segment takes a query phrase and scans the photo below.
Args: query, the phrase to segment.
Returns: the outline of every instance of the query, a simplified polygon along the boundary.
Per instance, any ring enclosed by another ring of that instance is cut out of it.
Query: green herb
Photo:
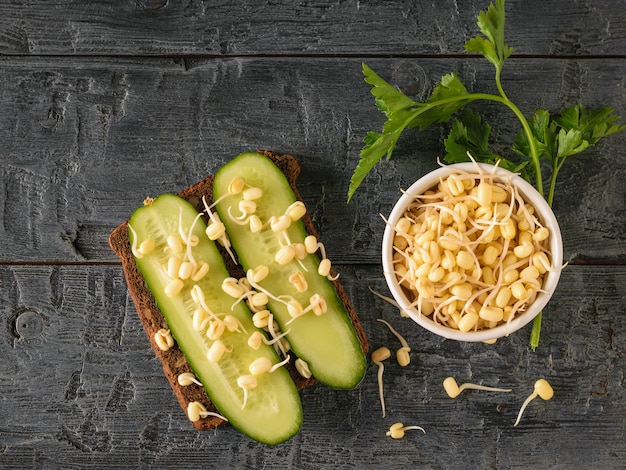
[[[468,151],[476,161],[491,163],[498,161],[500,166],[521,174],[526,179],[533,182],[538,191],[552,205],[557,175],[567,157],[581,153],[604,137],[625,129],[625,125],[616,124],[620,116],[613,115],[613,108],[587,109],[580,104],[562,110],[559,115],[554,117],[546,110],[540,109],[527,119],[523,113],[505,94],[501,81],[501,73],[505,62],[514,50],[504,42],[505,16],[505,0],[497,0],[478,15],[477,24],[483,36],[472,37],[465,45],[466,52],[481,54],[495,67],[495,83],[499,94],[469,93],[457,75],[451,73],[443,76],[426,102],[414,101],[379,76],[364,63],[363,68],[365,82],[369,84],[377,106],[387,116],[381,132],[369,132],[364,139],[365,144],[361,151],[359,161],[350,181],[348,201],[373,167],[384,157],[389,159],[400,136],[405,129],[417,127],[422,130],[434,124],[447,123],[454,117],[449,135],[445,142],[446,154],[443,159],[448,163],[452,163],[469,160]],[[488,142],[491,128],[480,116],[464,106],[479,100],[501,103],[514,113],[522,126],[511,148],[520,161],[508,159],[491,151]],[[533,350],[538,346],[541,321],[541,314],[536,317],[533,325],[530,342]],[[548,161],[550,170],[547,194],[544,193],[544,178],[541,167],[542,160]]]

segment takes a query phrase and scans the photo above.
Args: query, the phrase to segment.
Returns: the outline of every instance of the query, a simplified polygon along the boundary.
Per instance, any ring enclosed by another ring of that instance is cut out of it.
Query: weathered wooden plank
[[[16,59],[0,61],[0,80],[3,84],[0,137],[3,144],[0,174],[0,259],[4,261],[116,261],[106,242],[109,232],[149,195],[179,190],[215,171],[222,163],[243,150],[264,148],[296,155],[304,167],[298,184],[324,239],[331,240],[330,253],[337,262],[371,262],[377,259],[384,224],[378,213],[387,214],[401,189],[437,165],[436,158],[442,153],[446,126],[422,132],[412,130],[402,137],[392,160],[377,166],[349,205],[345,204],[348,185],[365,133],[380,129],[382,118],[361,78],[361,59],[248,59],[198,60],[186,68],[176,61],[161,59]],[[555,210],[562,225],[566,258],[626,260],[625,152],[626,132],[607,139],[561,171]],[[541,106],[552,111],[581,101],[589,106],[612,105],[620,115],[626,116],[626,99],[623,89],[626,61],[564,60],[513,60],[503,73],[504,87],[527,114]],[[492,68],[483,61],[451,59],[372,59],[366,61],[387,79],[423,99],[441,75],[456,70],[470,90],[492,91]],[[479,103],[473,108],[483,112],[494,128],[492,132],[497,150],[507,153],[518,125],[509,110]]]
[[[375,368],[372,364],[361,387],[354,391],[336,391],[319,385],[303,391],[304,425],[300,435],[286,443],[272,448],[254,443],[226,425],[212,432],[198,432],[187,422],[159,368],[127,295],[121,268],[114,266],[0,266],[0,465],[3,469],[156,468],[338,468],[479,468],[618,468],[626,456],[624,371],[626,367],[626,267],[569,266],[563,273],[563,281],[546,311],[541,345],[534,353],[527,348],[528,328],[493,345],[459,343],[440,339],[400,317],[395,308],[373,296],[366,286],[385,292],[380,268],[337,266],[375,348],[384,345],[394,350],[400,343],[376,318],[386,318],[412,345],[412,364],[402,369],[390,359],[383,374],[388,417],[381,419]],[[440,384],[445,377],[513,388],[513,394],[466,391],[454,401],[445,395]],[[519,407],[538,377],[547,377],[556,391],[552,401],[533,400],[517,429],[512,427]],[[414,430],[399,442],[384,436],[388,426],[397,421],[424,426],[426,435]]]
[[[365,2],[354,0],[337,2],[285,1],[224,2],[147,0],[128,2],[111,1],[98,3],[67,0],[56,2],[52,8],[48,2],[40,1],[4,2],[0,7],[0,54],[35,55],[162,55],[349,54],[460,54],[466,40],[478,32],[475,24],[478,11],[486,9],[489,3],[485,0],[459,3],[452,0],[416,3],[408,0]],[[520,54],[618,55],[626,53],[626,18],[623,1],[597,0],[580,3],[566,1],[508,0],[507,5],[507,25],[508,41]]]

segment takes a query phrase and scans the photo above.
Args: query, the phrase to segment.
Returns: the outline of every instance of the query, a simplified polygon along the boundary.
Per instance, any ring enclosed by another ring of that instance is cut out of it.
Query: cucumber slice
[[[331,388],[348,389],[356,387],[363,378],[366,368],[366,360],[358,338],[345,308],[331,282],[324,276],[318,274],[319,258],[315,253],[306,255],[303,260],[295,258],[286,264],[281,264],[274,259],[284,245],[303,243],[307,234],[302,220],[296,220],[283,232],[274,232],[268,223],[271,217],[283,215],[289,206],[296,201],[296,197],[285,175],[268,157],[257,153],[250,152],[241,154],[222,167],[216,174],[214,182],[214,199],[217,203],[216,208],[241,263],[246,271],[262,265],[269,267],[269,275],[258,284],[273,296],[268,305],[281,330],[288,333],[287,338],[294,352],[307,363],[314,377]],[[239,204],[247,194],[245,190],[233,195],[231,183],[242,177],[246,188],[260,188],[263,194],[255,200],[256,206],[254,213],[263,222],[263,229],[254,233],[245,223],[248,217]],[[305,309],[310,303],[310,298],[317,293],[324,299],[327,306],[326,313],[318,315],[312,311],[293,319],[284,300],[294,299]],[[289,278],[299,271],[308,287],[304,292],[299,292]]]
[[[258,357],[268,357],[273,365],[281,361],[273,348],[263,343],[257,351],[247,345],[248,337],[257,330],[251,319],[251,314],[244,302],[237,303],[221,289],[222,281],[229,276],[222,258],[215,244],[205,235],[206,225],[191,204],[175,195],[163,194],[133,213],[129,222],[129,234],[138,267],[152,292],[172,334],[217,409],[240,431],[259,442],[275,444],[285,441],[298,432],[302,421],[302,410],[298,392],[288,372],[284,367],[256,376],[258,386],[246,392],[236,383],[241,376],[250,376],[249,365]],[[227,314],[235,317],[238,323],[237,331],[225,330],[219,338],[211,339],[207,336],[208,323],[197,332],[193,324],[194,312],[201,307],[198,301],[198,287],[204,296],[206,306],[222,321]],[[195,261],[198,266],[208,262],[209,272],[199,280],[185,279],[178,295],[168,296],[165,291],[177,288],[168,274],[168,263],[171,256],[183,261]],[[226,351],[218,362],[211,362],[208,358],[210,348],[218,340],[224,344]],[[189,233],[198,240],[197,245],[192,247],[182,242],[182,251],[172,243],[168,244],[168,236],[173,235],[179,240],[189,240]]]

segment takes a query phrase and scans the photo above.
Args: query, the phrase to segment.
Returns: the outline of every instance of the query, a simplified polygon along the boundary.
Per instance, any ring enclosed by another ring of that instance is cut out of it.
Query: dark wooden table
[[[0,468],[31,469],[127,468],[435,468],[517,468],[600,469],[626,468],[626,132],[611,137],[565,165],[559,181],[554,209],[563,231],[566,267],[545,315],[540,347],[533,352],[528,345],[530,327],[493,345],[461,343],[441,339],[401,318],[395,308],[370,294],[368,286],[386,294],[380,259],[383,220],[403,188],[437,165],[447,127],[404,135],[392,160],[378,165],[349,205],[345,203],[348,186],[366,131],[378,130],[383,122],[360,72],[363,60],[387,79],[422,100],[442,74],[455,70],[471,90],[493,91],[492,68],[484,59],[463,53],[463,42],[477,33],[475,18],[488,1],[219,2],[150,0],[96,2],[35,0],[0,3]],[[390,362],[384,372],[388,416],[382,420],[373,364],[359,389],[345,392],[317,385],[302,392],[304,423],[299,435],[275,448],[257,444],[226,425],[212,432],[195,432],[178,405],[153,354],[127,292],[120,262],[106,244],[109,233],[150,195],[179,190],[207,176],[239,152],[261,148],[296,155],[303,166],[298,186],[375,348],[396,340],[376,318],[389,320],[413,346],[413,363],[405,370]],[[507,42],[516,49],[504,68],[503,81],[512,99],[528,114],[540,106],[552,111],[581,102],[591,107],[610,105],[626,117],[626,1],[592,0],[586,2],[510,0],[507,4]],[[475,108],[493,122],[495,143],[506,153],[517,126],[513,115],[503,109],[479,104]],[[513,388],[514,394],[466,392],[454,401],[446,396],[440,383],[447,377]],[[533,400],[518,428],[513,426],[517,411],[538,377],[546,377],[556,390],[552,401]],[[423,426],[428,434],[413,431],[400,441],[384,436],[395,421]]]

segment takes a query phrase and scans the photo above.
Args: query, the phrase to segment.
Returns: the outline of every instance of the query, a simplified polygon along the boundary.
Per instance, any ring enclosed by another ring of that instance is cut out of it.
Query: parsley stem
[[[534,169],[535,177],[535,187],[540,194],[544,197],[543,182],[541,171],[539,154],[531,128],[527,120],[521,110],[507,97],[502,88],[499,79],[499,72],[497,75],[497,82],[501,95],[497,95],[485,93],[471,93],[463,96],[462,98],[454,97],[443,99],[430,103],[431,107],[434,107],[452,102],[465,101],[467,104],[474,101],[482,100],[498,102],[508,107],[515,115],[518,119],[527,138],[529,144],[530,156]],[[418,114],[426,110],[426,108],[422,108]],[[554,177],[551,183],[551,188],[554,183]]]
[[[539,344],[541,328],[542,318],[542,311],[534,319],[531,331],[530,340],[530,346],[533,351],[537,348]]]

